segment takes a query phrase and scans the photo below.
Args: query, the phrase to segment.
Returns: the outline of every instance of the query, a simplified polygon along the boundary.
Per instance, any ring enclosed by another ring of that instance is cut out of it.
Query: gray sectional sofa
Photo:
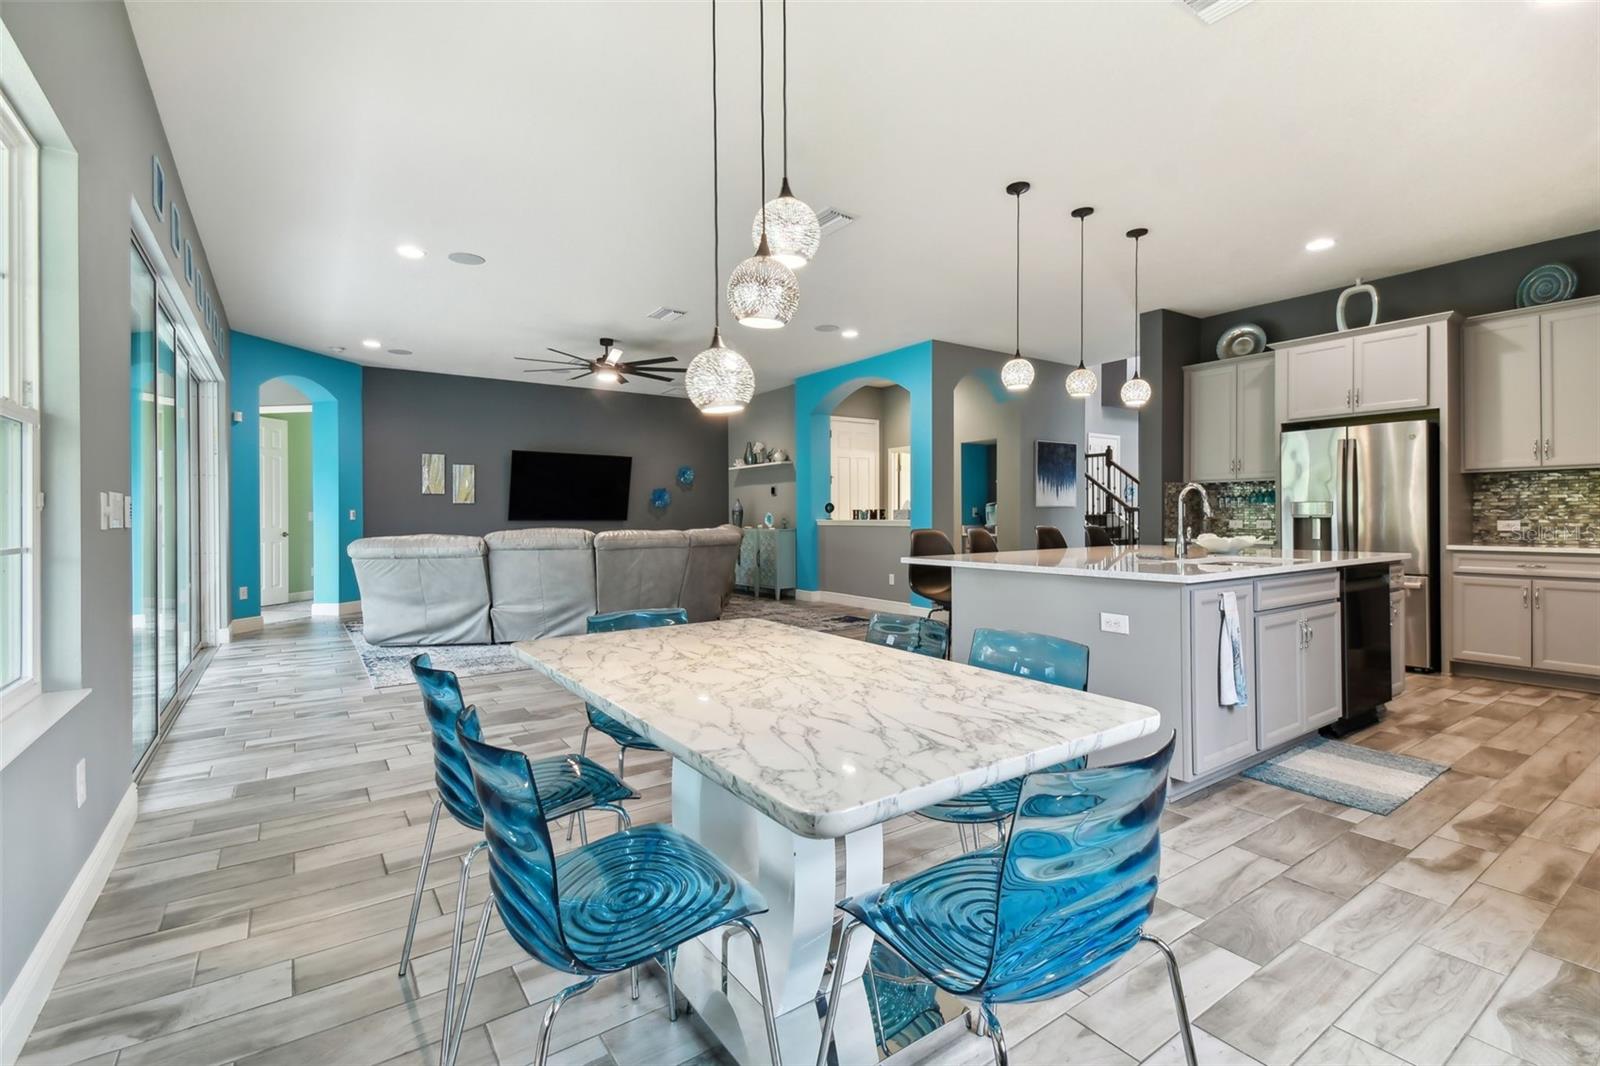
[[[347,548],[360,586],[365,638],[375,645],[492,643],[583,632],[591,614],[645,608],[684,607],[691,622],[718,619],[731,588],[742,535],[737,527],[727,525],[711,529],[590,531],[554,528],[499,531],[483,537],[426,534],[358,539]]]

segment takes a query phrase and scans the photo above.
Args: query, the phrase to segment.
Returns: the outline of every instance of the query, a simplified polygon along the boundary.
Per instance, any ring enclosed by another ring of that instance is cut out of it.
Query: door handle
[[[1353,406],[1352,401],[1352,390],[1347,388],[1346,395],[1346,399],[1345,404],[1347,409],[1349,409]]]
[[[1535,588],[1533,592],[1533,601],[1535,609],[1541,609],[1541,589]]]
[[[1546,438],[1544,442],[1544,447],[1543,454],[1546,459],[1551,458],[1552,454],[1552,441],[1550,438]]]
[[[1533,444],[1533,456],[1536,460],[1540,458],[1541,450],[1540,442],[1537,438]]]
[[[1529,600],[1529,589],[1525,587],[1521,590],[1522,600],[1522,605],[1525,610],[1528,606]]]
[[[1359,406],[1360,402],[1360,390],[1358,386],[1354,391],[1354,406]]]
[[[284,538],[290,537],[288,531],[282,531],[279,535]]]

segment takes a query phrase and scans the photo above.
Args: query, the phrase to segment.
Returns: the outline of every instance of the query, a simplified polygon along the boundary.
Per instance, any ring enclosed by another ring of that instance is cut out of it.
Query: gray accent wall
[[[728,429],[721,419],[701,414],[687,399],[368,367],[363,374],[364,533],[369,536],[421,533],[482,534],[499,529],[548,526],[681,529],[713,526],[728,520],[728,492],[724,472]],[[629,512],[627,521],[510,522],[507,518],[510,463],[513,450],[558,451],[631,456]],[[444,453],[447,473],[445,496],[420,494],[420,455],[425,452]],[[459,463],[476,465],[476,504],[451,503],[448,467]],[[659,512],[649,505],[651,490],[660,487],[671,492],[671,505]],[[686,465],[695,469],[694,486],[686,489],[676,482],[677,469]]]
[[[910,527],[906,524],[833,524],[822,520],[818,525],[818,587],[822,593],[830,592],[902,602],[908,602],[908,584],[907,567],[899,561],[909,553]]]
[[[742,457],[746,443],[760,441],[769,448],[780,448],[792,456],[795,448],[794,387],[789,386],[756,395],[743,411],[729,417],[726,430],[726,466],[732,467],[735,460]],[[730,511],[736,499],[743,501],[745,526],[759,525],[764,513],[771,512],[776,520],[787,518],[793,527],[796,520],[796,494],[795,469],[792,462],[786,466],[727,471],[727,505]]]
[[[183,277],[168,245],[166,226],[150,210],[151,156],[161,158],[170,199],[180,205],[202,274],[221,305],[155,104],[122,3],[37,3],[6,0],[3,20],[71,143],[58,149],[46,144],[41,194],[44,284],[42,401],[44,485],[44,682],[48,689],[91,689],[90,695],[0,772],[0,993],[7,993],[128,788],[131,768],[131,543],[127,531],[99,530],[98,492],[129,492],[129,251],[133,203],[157,237],[167,266]],[[86,761],[88,795],[81,809],[74,798],[75,763]],[[76,215],[76,244],[58,239]],[[229,366],[225,339],[218,354],[225,375]],[[22,73],[0,70],[0,86]],[[180,285],[180,298],[193,304],[193,290]]]

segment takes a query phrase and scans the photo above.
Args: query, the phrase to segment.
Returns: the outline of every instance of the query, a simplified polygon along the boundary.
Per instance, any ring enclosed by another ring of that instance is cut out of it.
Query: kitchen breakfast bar
[[[1366,687],[1369,701],[1383,702],[1404,688],[1402,656],[1388,657],[1389,635],[1404,633],[1403,594],[1386,586],[1404,554],[1377,552],[1264,551],[1246,555],[1208,555],[1198,550],[1185,559],[1154,545],[974,553],[906,558],[906,564],[952,568],[952,658],[963,658],[977,628],[1020,630],[1067,638],[1090,647],[1089,691],[1159,708],[1163,735],[1176,729],[1179,743],[1172,762],[1173,796],[1220,779],[1281,747],[1340,720],[1350,699],[1347,677]],[[1246,700],[1224,704],[1219,691],[1223,605],[1228,592],[1238,616]],[[1375,680],[1360,666],[1379,643],[1386,675]],[[1351,597],[1345,578],[1360,572],[1377,594]],[[1148,743],[1104,752],[1108,764],[1145,753]]]

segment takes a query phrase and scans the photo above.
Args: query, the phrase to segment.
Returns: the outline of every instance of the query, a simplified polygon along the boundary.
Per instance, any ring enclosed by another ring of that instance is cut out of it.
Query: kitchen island
[[[1175,795],[1220,779],[1339,719],[1343,707],[1344,645],[1340,571],[1351,566],[1398,564],[1407,557],[1402,553],[1281,551],[1269,549],[1246,555],[1208,555],[1196,547],[1188,558],[1177,559],[1170,547],[1120,547],[1017,551],[908,558],[904,562],[952,568],[952,656],[963,658],[977,627],[1046,632],[1090,647],[1090,691],[1159,708],[1165,728],[1177,729],[1180,743],[1172,765]],[[1231,591],[1238,609],[1249,703],[1225,706],[1219,699],[1220,604]],[[1390,598],[1387,622],[1404,633],[1401,596]],[[1102,757],[1107,763],[1144,754],[1143,748],[1125,746]],[[1391,674],[1391,694],[1404,688],[1403,669]]]

